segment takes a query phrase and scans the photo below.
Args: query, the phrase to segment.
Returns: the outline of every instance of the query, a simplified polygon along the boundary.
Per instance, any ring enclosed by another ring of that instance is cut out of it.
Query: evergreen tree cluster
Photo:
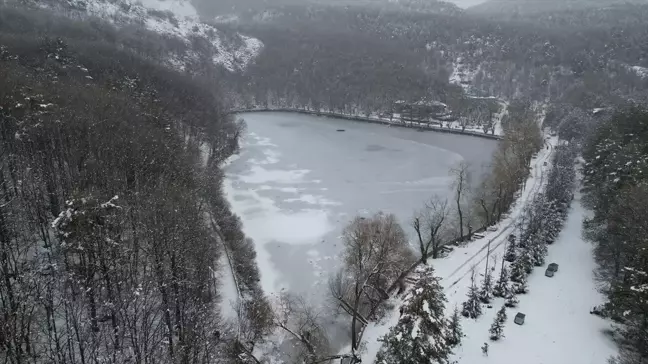
[[[603,308],[602,313],[621,323],[619,330],[623,348],[615,363],[625,364],[648,363],[648,311],[646,305],[648,301],[648,117],[648,110],[640,106],[617,110],[609,120],[603,121],[592,134],[585,146],[583,156],[585,160],[584,172],[584,203],[595,212],[593,217],[584,223],[585,235],[595,243],[595,257],[599,265],[597,275],[607,296],[607,302]]]
[[[506,267],[502,269],[494,293],[498,296],[507,298],[512,294],[523,294],[527,292],[527,278],[534,268],[545,265],[549,245],[555,241],[565,222],[572,199],[575,186],[575,175],[574,161],[576,157],[575,147],[567,145],[557,146],[553,161],[553,165],[548,177],[545,193],[537,197],[525,212],[518,226],[519,235],[509,239],[504,257],[505,261],[510,262],[510,271]],[[511,285],[504,284],[505,275],[509,275]]]

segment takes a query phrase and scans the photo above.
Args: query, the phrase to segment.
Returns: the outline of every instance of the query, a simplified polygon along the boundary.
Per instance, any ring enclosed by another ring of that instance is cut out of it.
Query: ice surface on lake
[[[450,169],[463,159],[471,163],[473,183],[479,179],[496,145],[496,141],[465,136],[427,132],[328,118],[286,113],[252,113],[240,115],[247,121],[249,131],[242,143],[242,153],[227,167],[225,189],[234,211],[243,221],[245,233],[255,241],[264,290],[270,295],[286,290],[319,299],[327,291],[327,277],[337,269],[342,245],[340,238],[344,226],[357,214],[368,215],[381,210],[395,214],[410,234],[409,222],[415,210],[434,194],[449,196]]]

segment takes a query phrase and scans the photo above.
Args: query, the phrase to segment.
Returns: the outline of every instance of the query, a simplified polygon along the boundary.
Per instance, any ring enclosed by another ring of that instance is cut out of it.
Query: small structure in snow
[[[508,237],[508,241],[511,242],[515,242],[516,238],[516,235],[514,234],[510,234]]]
[[[518,312],[515,317],[514,322],[515,323],[519,325],[520,325],[524,324],[525,318],[526,315],[520,312]]]
[[[337,129],[338,132],[343,132],[346,130],[344,129]]]
[[[557,272],[558,270],[558,264],[556,263],[551,263],[550,265],[549,263],[547,270],[551,270],[553,272]]]

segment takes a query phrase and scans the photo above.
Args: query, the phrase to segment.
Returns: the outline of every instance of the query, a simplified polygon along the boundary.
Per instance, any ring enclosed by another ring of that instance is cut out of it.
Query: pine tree
[[[463,303],[463,307],[462,314],[465,317],[476,319],[482,314],[482,311],[480,299],[480,294],[478,289],[475,283],[474,276],[474,270],[471,279],[471,285],[469,289],[468,295],[468,300]]]
[[[515,239],[510,239],[508,243],[504,259],[509,262],[513,262],[517,259],[516,248],[516,243]]]
[[[507,296],[505,303],[505,306],[511,308],[517,307],[519,301],[515,294],[511,293]]]
[[[500,310],[498,311],[493,323],[489,330],[490,335],[490,339],[494,341],[498,340],[505,335],[503,335],[503,330],[505,323],[507,319],[506,311],[506,307],[502,306]]]
[[[547,253],[547,247],[544,241],[538,241],[537,243],[532,246],[531,253],[532,257],[532,261],[535,266],[541,266],[545,264],[545,260]]]
[[[516,282],[521,282],[525,280],[527,275],[521,258],[515,260],[511,266],[510,279],[511,281]]]
[[[527,247],[521,256],[519,260],[520,260],[526,274],[527,275],[531,273],[534,267],[531,252],[530,253],[531,247]]]
[[[521,282],[517,282],[513,283],[511,290],[514,294],[524,294],[528,292],[528,289],[526,277],[524,277]]]
[[[451,353],[451,345],[447,336],[449,331],[448,322],[444,316],[444,312],[446,299],[438,278],[433,275],[433,270],[430,266],[426,270],[413,288],[403,307],[403,313],[399,321],[383,339],[384,344],[376,359],[376,363],[387,364],[412,363],[448,363],[448,357]]]
[[[463,333],[461,325],[459,312],[458,308],[455,306],[452,316],[451,316],[448,324],[447,341],[450,346],[454,347],[460,344],[461,340],[463,336]]]
[[[479,293],[480,299],[483,303],[490,303],[493,297],[492,271],[489,269],[487,269],[484,279],[482,282],[482,286]]]
[[[493,293],[494,297],[506,297],[510,291],[509,282],[509,275],[507,267],[503,264],[500,274],[499,278],[494,288]]]

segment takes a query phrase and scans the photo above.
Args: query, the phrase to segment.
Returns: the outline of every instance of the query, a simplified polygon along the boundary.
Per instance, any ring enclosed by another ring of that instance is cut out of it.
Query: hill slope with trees
[[[167,362],[204,363],[237,361],[242,352],[239,343],[245,335],[260,335],[264,327],[251,323],[245,332],[222,319],[220,285],[214,276],[224,245],[237,253],[237,265],[246,273],[241,278],[245,296],[252,298],[240,313],[263,313],[267,304],[260,290],[252,245],[243,235],[238,218],[231,213],[221,190],[223,175],[219,165],[238,149],[238,138],[243,126],[229,115],[216,85],[168,69],[114,44],[125,35],[106,24],[75,22],[49,14],[46,20],[38,14],[3,8],[0,13],[0,294],[0,361],[13,363]],[[142,44],[161,45],[158,38],[141,35]],[[30,32],[16,27],[19,20],[29,19]],[[54,30],[78,30],[71,34]]]

